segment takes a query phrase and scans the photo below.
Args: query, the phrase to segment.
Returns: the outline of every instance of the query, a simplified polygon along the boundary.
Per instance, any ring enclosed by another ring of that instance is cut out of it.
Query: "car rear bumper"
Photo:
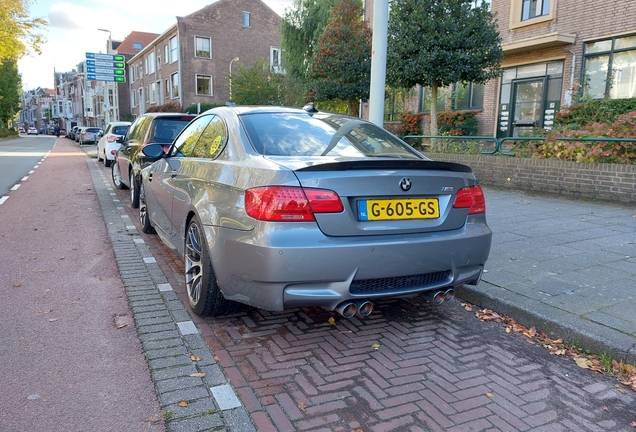
[[[309,222],[305,230],[298,224],[279,224],[264,236],[262,231],[243,231],[207,226],[206,234],[216,276],[225,298],[270,310],[279,311],[291,307],[319,306],[331,311],[346,300],[409,296],[426,291],[456,287],[465,283],[478,284],[489,253],[492,235],[483,216],[468,218],[471,222],[458,230],[426,234],[347,237],[327,237]]]

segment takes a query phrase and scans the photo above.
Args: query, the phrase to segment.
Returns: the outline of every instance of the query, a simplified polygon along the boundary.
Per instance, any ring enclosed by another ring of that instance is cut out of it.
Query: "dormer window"
[[[143,49],[143,46],[141,42],[134,42],[132,43],[133,49],[138,50],[138,51]]]

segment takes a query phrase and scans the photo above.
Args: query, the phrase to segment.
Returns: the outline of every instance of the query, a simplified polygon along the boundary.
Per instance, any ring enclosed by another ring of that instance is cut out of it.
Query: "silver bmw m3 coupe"
[[[144,232],[156,232],[165,244],[184,257],[187,294],[192,310],[199,315],[219,315],[233,311],[238,302],[274,311],[292,307],[317,306],[336,311],[347,317],[371,314],[374,299],[424,294],[435,303],[452,299],[456,286],[479,283],[490,250],[492,233],[487,225],[484,195],[471,169],[463,165],[430,160],[393,135],[372,123],[338,114],[279,107],[219,107],[199,115],[180,134],[166,153],[162,145],[150,145],[141,150],[146,156],[159,159],[142,171],[140,217]]]

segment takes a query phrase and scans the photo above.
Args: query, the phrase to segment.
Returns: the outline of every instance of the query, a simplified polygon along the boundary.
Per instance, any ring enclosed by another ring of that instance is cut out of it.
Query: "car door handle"
[[[175,178],[177,176],[177,172],[176,170],[172,170],[171,175],[172,178]]]

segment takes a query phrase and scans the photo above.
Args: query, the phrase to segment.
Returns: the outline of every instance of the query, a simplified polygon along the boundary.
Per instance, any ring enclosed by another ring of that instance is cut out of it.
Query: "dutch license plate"
[[[439,218],[439,204],[437,198],[414,198],[412,199],[396,199],[374,200],[360,200],[358,204],[359,220],[364,221],[391,220],[412,219],[428,219]]]

